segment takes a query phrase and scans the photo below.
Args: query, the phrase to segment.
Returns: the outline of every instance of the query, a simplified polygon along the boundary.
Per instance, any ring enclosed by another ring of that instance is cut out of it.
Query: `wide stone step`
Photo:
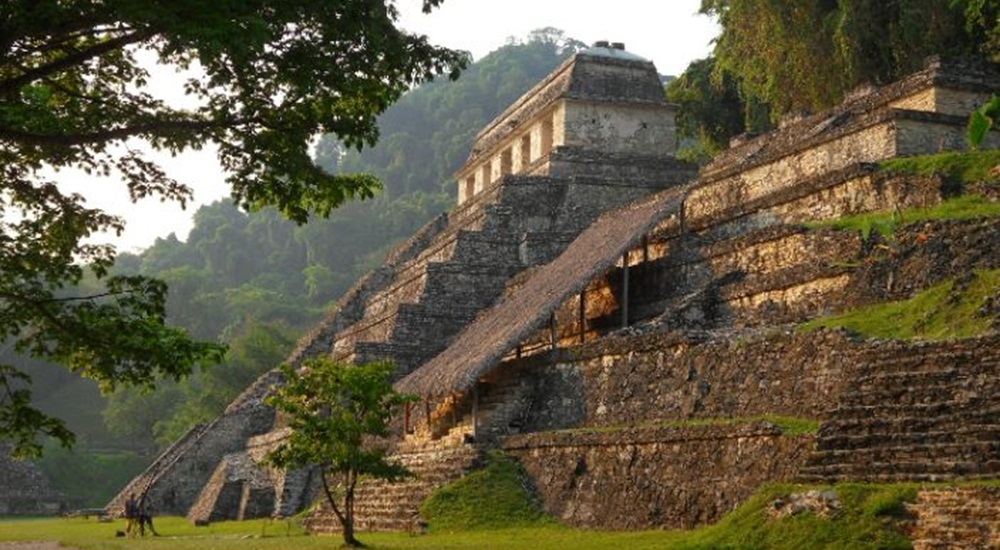
[[[860,375],[859,382],[877,378],[885,378],[895,375],[904,377],[916,375],[920,373],[930,373],[942,371],[964,372],[964,364],[969,364],[975,371],[996,370],[1000,365],[1000,357],[984,357],[974,354],[973,351],[962,352],[932,344],[927,344],[920,354],[909,353],[900,355],[894,348],[888,346],[884,349],[877,349],[868,353],[867,373]]]
[[[890,415],[873,407],[855,410],[862,410],[864,414],[847,414],[848,409],[836,409],[830,415],[830,420],[826,421],[820,429],[820,434],[839,432],[858,434],[877,433],[934,431],[962,426],[983,428],[1000,424],[1000,404],[992,404],[981,407],[965,407],[958,409],[947,409],[935,415],[926,415],[926,409],[898,408]]]
[[[902,389],[912,387],[916,385],[925,386],[931,386],[940,385],[946,387],[956,384],[981,383],[996,385],[997,383],[994,374],[988,370],[976,372],[971,372],[961,369],[946,368],[939,370],[884,372],[870,373],[864,376],[859,376],[856,380],[857,388],[862,391],[879,391],[887,389]]]
[[[978,426],[959,425],[952,429],[934,431],[921,429],[915,430],[908,426],[900,425],[898,430],[882,430],[865,433],[835,431],[831,434],[821,436],[817,442],[817,449],[822,450],[910,446],[921,445],[975,443],[987,443],[1000,441],[1000,425]]]
[[[480,310],[455,304],[449,308],[437,307],[426,304],[401,304],[397,312],[396,320],[391,337],[391,341],[411,342],[423,344],[441,343],[449,341],[472,321]]]
[[[905,462],[901,461],[879,462],[849,462],[819,465],[808,465],[801,468],[797,477],[801,482],[861,481],[884,483],[909,481],[920,482],[930,482],[963,479],[961,480],[992,479],[1000,476],[1000,460],[991,460],[985,461],[973,460],[930,463],[926,461]]]
[[[484,263],[498,265],[516,265],[520,263],[517,242],[508,231],[462,231],[457,234],[457,241],[452,256],[453,261],[466,264],[480,264]]]
[[[860,373],[855,379],[859,388],[907,387],[915,383],[925,384],[930,383],[948,383],[958,380],[980,380],[991,381],[993,377],[989,366],[1000,367],[1000,361],[996,360],[976,363],[974,370],[954,366],[954,363],[942,357],[941,362],[923,360],[918,365],[908,364],[904,365],[913,368],[893,369],[891,364],[887,365],[882,363],[872,364],[864,373]]]
[[[945,381],[939,380],[913,380],[906,382],[895,380],[891,383],[886,381],[876,381],[867,386],[858,386],[852,391],[841,397],[841,406],[860,406],[884,404],[929,404],[937,402],[959,402],[987,398],[1000,393],[1000,383],[993,377],[963,377]]]
[[[919,417],[931,418],[955,416],[978,416],[977,412],[987,412],[994,414],[1000,411],[1000,406],[992,396],[980,395],[967,400],[950,400],[927,403],[902,403],[884,402],[868,404],[850,405],[840,405],[829,414],[829,418],[835,421],[843,419],[888,418]]]
[[[392,457],[410,469],[414,477],[395,483],[379,480],[364,480],[358,487],[355,509],[357,530],[365,531],[411,530],[419,517],[419,506],[435,489],[461,477],[478,463],[479,451],[470,445],[417,452],[396,453]],[[307,520],[307,528],[312,532],[332,532],[340,529],[332,512],[325,505]]]
[[[849,462],[860,463],[888,463],[892,461],[924,460],[928,465],[947,462],[951,460],[962,460],[980,458],[985,460],[1000,459],[1000,440],[950,443],[850,448],[842,448],[818,450],[809,458],[808,465],[836,464]]]
[[[519,265],[481,263],[475,264],[461,263],[432,263],[427,266],[427,280],[425,288],[425,293],[430,295],[460,297],[473,299],[471,303],[477,303],[474,299],[487,289],[498,288],[503,289],[508,279],[522,269]]]
[[[400,376],[405,375],[424,362],[438,354],[443,348],[443,343],[432,344],[419,342],[359,342],[355,343],[353,350],[354,361],[358,363],[364,363],[381,360],[393,361]]]

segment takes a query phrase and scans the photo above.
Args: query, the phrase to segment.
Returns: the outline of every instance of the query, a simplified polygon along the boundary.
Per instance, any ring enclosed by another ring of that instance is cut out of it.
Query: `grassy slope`
[[[980,310],[997,295],[1000,284],[1000,270],[976,271],[970,279],[962,281],[950,280],[930,288],[907,300],[871,305],[839,315],[816,319],[803,324],[799,329],[808,331],[824,328],[842,327],[867,337],[902,339],[919,339],[934,340],[975,337],[993,330],[996,319],[992,314],[981,314]]]

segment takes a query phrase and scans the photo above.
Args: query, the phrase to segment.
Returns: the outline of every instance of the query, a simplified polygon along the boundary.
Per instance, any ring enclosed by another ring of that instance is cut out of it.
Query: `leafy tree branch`
[[[57,361],[96,381],[108,392],[122,385],[150,387],[160,378],[178,379],[221,357],[223,346],[194,340],[165,322],[166,285],[147,277],[107,277],[115,258],[114,247],[90,244],[87,239],[100,232],[122,232],[123,221],[98,209],[87,208],[82,196],[66,193],[48,174],[65,168],[118,179],[131,200],[152,196],[185,204],[197,182],[177,182],[132,139],[172,153],[214,144],[237,203],[249,210],[273,205],[299,224],[317,214],[325,216],[348,199],[372,197],[381,184],[370,175],[330,174],[314,166],[310,146],[318,135],[332,132],[344,143],[357,148],[374,143],[378,136],[376,117],[413,85],[443,74],[455,77],[466,63],[465,54],[439,47],[395,27],[398,14],[392,1],[250,0],[243,2],[116,0],[85,2],[55,0],[11,0],[0,4],[0,246],[0,340],[23,355]],[[15,362],[0,371],[0,384],[10,390],[0,405],[0,438],[13,440],[22,454],[38,452],[35,434],[55,436],[68,445],[72,440],[56,421],[29,410],[30,378]],[[154,97],[148,87],[152,68],[139,63],[139,52],[152,52],[160,63],[195,71],[177,92],[195,99],[194,107],[180,109]],[[75,287],[87,277],[104,282],[104,291],[84,292]],[[425,11],[441,0],[425,0]]]

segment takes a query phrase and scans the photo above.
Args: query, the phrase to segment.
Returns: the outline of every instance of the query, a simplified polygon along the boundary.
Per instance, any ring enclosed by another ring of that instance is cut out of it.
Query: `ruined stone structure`
[[[67,511],[72,504],[66,496],[55,490],[34,463],[27,461],[18,461],[10,458],[11,448],[8,444],[0,445],[0,516],[41,516],[58,514]]]
[[[924,70],[887,87],[860,91],[832,110],[787,121],[772,134],[738,139],[699,174],[673,158],[673,117],[651,63],[603,44],[568,61],[480,132],[467,165],[457,172],[459,207],[431,223],[356,286],[289,359],[323,355],[354,361],[393,359],[398,368],[397,388],[424,398],[401,420],[395,454],[419,475],[405,485],[364,487],[358,518],[360,529],[405,529],[415,518],[420,500],[440,485],[476,467],[478,451],[499,447],[523,461],[549,510],[571,524],[611,528],[688,527],[716,521],[766,481],[931,480],[1000,479],[1000,341],[995,335],[957,341],[912,343],[862,340],[840,331],[799,334],[794,325],[820,315],[911,296],[944,280],[1000,266],[1000,221],[947,221],[902,229],[890,243],[802,224],[851,214],[935,205],[954,191],[943,179],[886,172],[875,163],[898,156],[962,148],[966,114],[1000,86],[997,66],[929,61]],[[282,437],[281,427],[260,400],[279,379],[273,373],[254,384],[220,419],[180,442],[126,491],[147,488],[155,501],[198,520],[292,513],[312,500],[310,472],[275,473],[259,468],[257,459]],[[977,513],[958,513],[946,490],[922,491],[915,537],[931,548],[964,528],[995,542],[1000,518],[993,491],[980,491]],[[762,418],[770,415],[804,418],[822,423],[818,434],[795,435]],[[332,515],[321,508],[309,521],[314,530],[333,529]]]
[[[495,156],[514,158],[508,142],[529,143],[524,156],[475,188],[453,212],[439,217],[394,251],[383,265],[357,283],[289,358],[293,365],[308,357],[323,355],[350,361],[393,360],[401,377],[441,352],[452,338],[481,312],[502,298],[509,280],[554,258],[604,211],[692,179],[696,167],[673,159],[673,108],[663,99],[658,75],[652,63],[613,47],[596,47],[569,60],[537,89],[531,101],[520,103],[503,114],[480,137],[464,171],[483,175]],[[258,510],[260,480],[271,479],[271,498],[267,513],[292,514],[310,503],[315,490],[308,472],[279,473],[250,466],[281,438],[281,426],[261,400],[281,376],[273,372],[255,383],[213,423],[194,429],[123,490],[110,506],[118,510],[129,493],[146,493],[154,509],[198,519],[246,518],[245,509]],[[451,440],[446,438],[432,442],[402,443],[400,450],[409,464],[433,463],[437,456],[453,456]],[[604,145],[611,137],[651,144],[637,151],[609,151]],[[475,452],[463,466],[452,469],[455,476],[474,464]],[[593,114],[592,120],[580,121],[581,111]],[[606,113],[593,109],[604,104]]]

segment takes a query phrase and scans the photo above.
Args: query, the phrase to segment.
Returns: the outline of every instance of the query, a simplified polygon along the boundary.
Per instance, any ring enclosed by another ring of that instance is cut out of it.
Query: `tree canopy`
[[[227,343],[229,350],[220,364],[198,369],[181,381],[159,380],[153,394],[138,387],[120,388],[111,395],[101,395],[92,380],[79,378],[60,366],[0,353],[0,362],[17,361],[18,367],[32,375],[33,406],[49,415],[62,418],[78,438],[71,460],[56,460],[68,454],[49,443],[42,463],[50,469],[77,468],[75,472],[62,472],[62,478],[85,479],[111,453],[133,465],[136,452],[149,461],[194,425],[215,418],[254,378],[278,365],[290,352],[298,336],[319,321],[325,310],[367,270],[379,264],[391,248],[455,202],[453,174],[465,159],[476,131],[583,45],[553,29],[540,29],[523,38],[512,40],[468,67],[457,81],[439,79],[410,90],[378,118],[380,142],[359,152],[345,146],[332,136],[320,142],[331,147],[314,151],[318,163],[333,170],[357,170],[377,175],[384,187],[372,200],[349,201],[325,217],[300,225],[286,219],[273,206],[249,214],[227,199],[200,207],[194,216],[194,227],[187,236],[172,235],[159,239],[145,251],[117,255],[111,274],[157,278],[170,285],[166,300],[167,322],[187,331],[193,338]],[[78,486],[60,485],[60,489],[97,507],[105,503],[82,483]],[[90,275],[81,282],[80,294],[100,293],[100,282]],[[416,169],[390,163],[391,158],[412,158]]]
[[[166,284],[144,276],[108,276],[115,257],[113,247],[89,244],[87,238],[100,231],[122,231],[122,220],[86,206],[81,196],[62,192],[50,170],[71,169],[120,178],[131,199],[153,196],[184,203],[193,193],[188,183],[175,181],[144,152],[148,147],[172,152],[214,144],[237,203],[250,209],[273,205],[291,219],[302,223],[313,213],[325,215],[351,197],[371,197],[379,184],[371,175],[329,174],[310,159],[310,142],[321,133],[334,133],[349,148],[372,144],[378,136],[376,117],[411,86],[440,74],[455,76],[465,63],[464,54],[435,46],[397,28],[394,2],[283,0],[208,3],[182,0],[166,3],[137,0],[11,0],[0,5],[0,279],[0,333],[5,344],[24,354],[53,359],[99,381],[108,390],[120,384],[150,386],[160,377],[183,377],[201,362],[220,359],[222,346],[196,341],[165,323]],[[63,423],[30,406],[30,378],[12,361],[0,365],[0,437],[14,440],[20,454],[38,453],[37,432],[55,436],[68,444],[73,438]],[[151,52],[159,62],[194,71],[180,92],[195,100],[195,107],[178,108],[152,94],[147,85],[151,69],[138,61],[143,52]],[[99,292],[84,294],[74,287],[89,274],[106,282]],[[423,0],[425,12],[442,0]]]

